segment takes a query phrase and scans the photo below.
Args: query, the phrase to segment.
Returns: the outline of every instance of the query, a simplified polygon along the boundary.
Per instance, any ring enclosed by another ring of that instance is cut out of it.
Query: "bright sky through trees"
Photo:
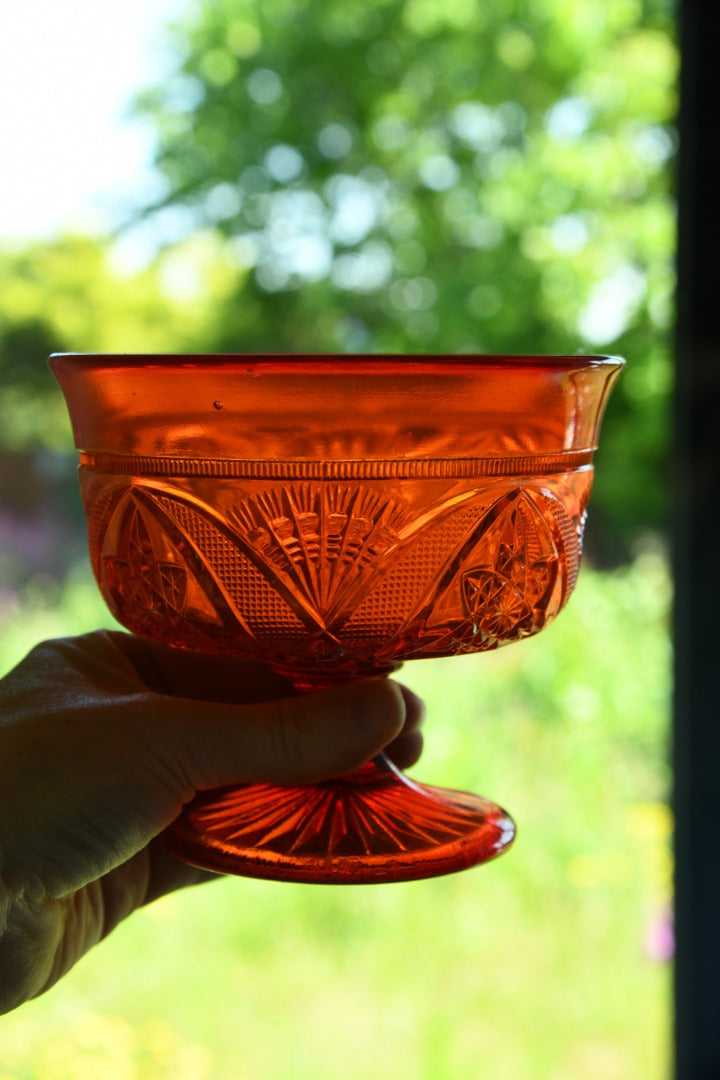
[[[4,5],[0,25],[0,239],[42,237],[69,227],[98,230],[112,220],[114,209],[151,182],[152,130],[127,118],[128,101],[140,87],[157,79],[161,54],[158,48],[158,32],[177,7],[168,0],[123,0],[122,4],[98,3],[92,0],[25,0]]]

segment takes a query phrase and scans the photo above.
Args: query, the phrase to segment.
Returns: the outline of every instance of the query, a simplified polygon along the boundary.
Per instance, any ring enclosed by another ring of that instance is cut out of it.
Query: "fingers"
[[[291,680],[278,674],[268,665],[247,662],[228,657],[196,654],[169,648],[164,645],[120,632],[108,632],[115,646],[127,656],[148,688],[159,693],[206,701],[221,701],[229,704],[267,702],[295,695]],[[419,729],[424,717],[424,703],[404,685],[399,687],[405,703],[405,720],[401,731],[386,748],[388,754],[400,768],[408,768],[420,758],[423,742]],[[325,740],[329,752],[339,733],[334,732]],[[370,729],[366,729],[366,735],[371,735]],[[289,715],[294,715],[291,706]]]
[[[205,789],[237,782],[313,783],[354,771],[399,737],[407,723],[415,729],[421,717],[415,696],[383,677],[345,684],[319,693],[295,696],[235,708],[211,703],[199,708],[197,702],[166,700],[175,717],[169,734],[175,766],[183,772],[193,789]],[[412,740],[413,730],[406,734]]]
[[[408,767],[418,759],[423,744],[419,729],[425,711],[422,701],[411,691],[383,677],[350,682],[313,694],[296,694],[289,680],[266,666],[225,657],[195,654],[174,649],[121,632],[104,631],[65,643],[64,661],[69,645],[77,645],[96,695],[103,683],[109,687],[118,680],[132,680],[118,689],[126,693],[123,725],[104,725],[108,746],[130,739],[132,729],[142,734],[142,745],[152,749],[160,774],[171,780],[171,789],[184,800],[191,798],[195,790],[256,780],[289,783],[315,782],[352,771],[384,748],[399,767]],[[98,699],[98,709],[117,711],[119,701]],[[126,748],[115,745],[114,753],[125,754]]]
[[[408,735],[402,735],[395,740],[385,749],[387,755],[399,769],[404,770],[416,764],[422,754],[423,746],[423,737],[421,732],[415,732]]]
[[[113,646],[129,660],[144,684],[154,692],[199,700],[235,703],[266,701],[293,693],[292,681],[268,665],[225,656],[197,653],[176,649],[125,632],[105,631],[105,635],[111,640]]]
[[[386,753],[397,766],[402,769],[408,768],[415,764],[421,755],[423,746],[423,738],[420,729],[425,717],[425,706],[423,701],[407,687],[400,685],[400,689],[405,701],[406,709],[406,720],[401,732],[385,749]]]

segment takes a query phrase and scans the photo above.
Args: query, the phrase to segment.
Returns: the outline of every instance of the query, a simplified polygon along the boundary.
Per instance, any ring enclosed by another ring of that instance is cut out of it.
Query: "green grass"
[[[629,569],[601,575],[585,568],[567,611],[543,635],[495,654],[410,664],[401,676],[427,699],[426,753],[414,771],[425,780],[474,789],[507,805],[519,824],[518,840],[511,852],[489,866],[442,879],[395,886],[357,887],[293,886],[231,878],[166,898],[132,917],[47,995],[0,1020],[0,1080],[361,1080],[451,1080],[481,1076],[501,1080],[659,1080],[669,1075],[669,966],[650,955],[647,941],[670,904],[668,777],[666,758],[670,658],[667,625],[669,586],[665,564],[658,555],[646,555]],[[19,612],[6,618],[0,662],[4,670],[41,637],[85,630],[106,619],[91,584],[79,578],[58,597],[26,596]]]

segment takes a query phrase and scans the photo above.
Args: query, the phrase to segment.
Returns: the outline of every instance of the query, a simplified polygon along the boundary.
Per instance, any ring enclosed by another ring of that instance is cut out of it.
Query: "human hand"
[[[411,765],[420,754],[422,705],[412,692],[385,678],[372,678],[314,694],[296,696],[289,681],[261,664],[179,652],[122,632],[102,631],[43,643],[0,682],[0,1013],[42,993],[133,910],[173,889],[213,877],[172,858],[159,836],[196,792],[227,784],[256,781],[299,783],[320,781],[358,768],[384,747],[399,766]]]

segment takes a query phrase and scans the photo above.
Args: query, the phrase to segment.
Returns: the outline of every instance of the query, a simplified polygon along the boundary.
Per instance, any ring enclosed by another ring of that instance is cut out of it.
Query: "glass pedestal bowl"
[[[55,355],[50,363],[65,395],[80,456],[80,479],[94,573],[111,612],[131,631],[173,647],[261,661],[290,677],[299,693],[371,674],[387,674],[408,660],[490,650],[541,631],[564,605],[576,582],[600,420],[622,361],[609,357],[544,356]],[[434,876],[488,861],[511,844],[515,826],[503,809],[475,795],[422,785],[406,777],[381,755],[358,772],[320,784],[294,787],[256,784],[199,793],[165,835],[171,851],[190,862],[215,871],[286,880],[326,882],[395,881]]]

